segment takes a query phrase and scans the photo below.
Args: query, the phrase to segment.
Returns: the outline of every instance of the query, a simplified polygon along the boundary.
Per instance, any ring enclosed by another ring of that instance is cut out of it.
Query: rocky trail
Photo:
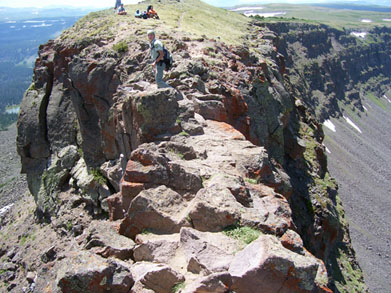
[[[164,5],[156,4],[162,15],[180,15],[184,10],[183,25],[198,11],[208,13],[202,21],[216,21],[216,15],[221,15],[221,29],[215,37],[175,30],[170,25],[170,18],[165,22],[133,20],[126,26],[123,18],[117,19],[106,11],[90,14],[55,40],[41,46],[34,71],[33,83],[23,98],[18,125],[17,148],[34,202],[28,197],[14,206],[2,220],[0,254],[3,264],[0,284],[10,292],[258,292],[299,292],[367,291],[351,245],[348,228],[335,182],[328,173],[323,130],[299,98],[291,92],[292,86],[285,72],[283,57],[276,49],[277,35],[244,17],[212,7],[198,1],[188,0],[179,4],[167,0]],[[144,57],[149,53],[144,33],[152,27],[174,55],[175,65],[164,77],[173,88],[156,90],[151,64]],[[239,33],[238,29],[222,25],[225,18],[247,27],[242,44],[226,43],[217,38]],[[174,16],[172,26],[177,24]]]

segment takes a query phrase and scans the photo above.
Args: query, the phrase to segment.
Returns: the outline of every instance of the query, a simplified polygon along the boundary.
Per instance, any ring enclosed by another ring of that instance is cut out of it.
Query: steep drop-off
[[[390,220],[388,211],[390,207],[389,200],[390,191],[388,182],[391,178],[389,170],[390,147],[390,133],[389,129],[391,104],[391,30],[387,28],[375,28],[364,33],[357,37],[349,31],[339,31],[326,26],[283,22],[266,25],[280,36],[277,46],[286,59],[287,75],[294,86],[296,95],[300,95],[313,114],[323,121],[330,119],[326,124],[332,127],[326,128],[325,144],[330,151],[328,155],[331,172],[341,186],[340,193],[346,208],[348,218],[352,228],[353,245],[358,253],[358,258],[363,269],[369,289],[373,292],[388,292],[390,287],[389,273],[391,265],[389,255],[390,236],[388,224]],[[356,125],[349,124],[348,120]]]
[[[29,186],[37,205],[36,214],[46,229],[51,229],[70,244],[64,247],[47,247],[40,263],[30,266],[40,278],[31,281],[37,291],[84,292],[88,290],[122,292],[170,292],[174,290],[185,292],[256,292],[262,288],[262,292],[349,292],[366,290],[361,271],[356,260],[336,183],[328,173],[321,125],[312,117],[305,104],[295,94],[295,88],[284,73],[283,59],[276,49],[277,35],[242,16],[195,1],[163,1],[165,5],[155,4],[163,20],[144,20],[115,16],[109,11],[92,14],[83,19],[57,39],[41,46],[34,71],[33,83],[22,101],[18,127],[17,145]],[[150,27],[174,54],[175,66],[165,77],[175,89],[155,89],[145,33]],[[14,257],[3,248],[1,254],[11,263]],[[24,273],[18,269],[16,279]],[[11,289],[20,289],[21,283]]]

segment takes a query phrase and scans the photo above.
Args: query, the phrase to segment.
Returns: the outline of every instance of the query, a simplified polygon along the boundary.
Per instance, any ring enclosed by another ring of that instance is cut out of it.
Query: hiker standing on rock
[[[155,31],[149,30],[147,33],[149,41],[150,41],[150,49],[151,58],[153,62],[153,64],[152,64],[155,69],[155,77],[157,84],[158,88],[165,88],[170,87],[168,84],[163,81],[163,73],[166,65],[164,62],[164,57],[163,46],[162,42],[156,39]]]

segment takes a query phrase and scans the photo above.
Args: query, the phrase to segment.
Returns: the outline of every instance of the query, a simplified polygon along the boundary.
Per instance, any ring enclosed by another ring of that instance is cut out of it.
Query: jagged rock
[[[160,89],[150,92],[146,92],[138,95],[131,100],[133,112],[133,126],[138,132],[140,142],[146,142],[153,141],[156,136],[164,134],[168,132],[174,133],[178,133],[179,129],[175,128],[176,120],[178,116],[178,101],[180,98],[178,94],[172,89]]]
[[[30,283],[33,283],[36,276],[37,275],[33,272],[28,272],[26,276],[26,280]]]
[[[194,108],[196,113],[200,115],[205,119],[209,119],[217,121],[224,122],[228,120],[228,115],[224,105],[225,104],[220,101],[214,100],[207,100],[205,101],[194,98],[193,100],[194,102]]]
[[[245,183],[242,177],[235,177],[221,174],[217,174],[211,177],[211,179],[207,181],[207,186],[210,186],[214,184],[219,184],[223,187],[229,189],[232,194],[236,199],[239,203],[246,207],[251,207],[252,205],[252,199],[249,191],[245,184]]]
[[[85,252],[78,252],[67,256],[67,257],[58,264],[59,269],[54,287],[52,292],[105,292],[109,291],[118,292],[129,292],[134,282],[130,269],[125,263],[112,260],[106,260],[99,256]]]
[[[181,196],[181,195],[163,185],[162,186],[142,191],[132,202],[127,213],[128,215],[121,223],[119,227],[120,234],[133,238],[145,229],[149,229],[153,232],[160,233],[178,233],[181,227],[190,226],[190,223],[187,221],[185,211],[187,204]]]
[[[182,292],[185,293],[222,293],[229,292],[232,282],[230,274],[226,272],[222,272],[224,273],[219,273],[211,274],[208,276],[200,278],[193,282],[185,288]]]
[[[139,292],[146,292],[167,293],[172,292],[172,287],[176,284],[184,281],[184,277],[180,274],[176,272],[168,266],[161,264],[157,264],[145,262],[139,262],[132,266],[131,270],[134,277],[135,282],[135,286],[132,288],[132,292],[136,293]]]
[[[110,184],[112,185],[116,192],[120,192],[120,186],[119,184],[123,174],[123,172],[120,159],[117,161],[108,161],[101,165],[100,169],[105,177],[109,180]]]
[[[298,253],[303,254],[303,242],[301,238],[297,233],[292,230],[288,230],[281,236],[280,240],[282,245],[286,248]]]
[[[52,246],[44,252],[41,256],[41,258],[42,262],[47,263],[56,259],[57,252],[56,251],[56,247],[54,246]]]
[[[203,188],[197,193],[196,197],[191,204],[189,208],[189,216],[194,228],[200,231],[211,231],[216,232],[220,231],[224,228],[237,222],[240,218],[240,206],[228,188],[225,188],[218,185],[214,185],[207,188]]]
[[[166,237],[165,235],[157,237],[146,235],[139,234],[136,238],[136,243],[141,243],[135,247],[133,251],[134,255],[133,256],[135,261],[145,261],[152,262],[167,263],[174,257],[179,246],[179,234],[167,235]]]
[[[110,222],[102,221],[92,221],[89,226],[84,236],[84,247],[105,258],[114,257],[119,259],[124,260],[130,259],[133,255],[133,250],[135,243],[130,239],[126,237],[119,235],[114,226]]]
[[[244,250],[237,253],[229,268],[229,272],[232,277],[232,289],[236,292],[256,292],[260,287],[265,292],[275,292],[279,291],[290,292],[312,292],[317,290],[315,280],[319,264],[314,257],[306,257],[292,252],[284,248],[278,240],[272,236],[262,235],[256,240],[247,246]]]
[[[56,209],[57,201],[57,194],[64,186],[68,181],[70,177],[71,170],[74,165],[79,157],[76,146],[67,146],[60,150],[59,153],[54,156],[50,165],[47,170],[43,172],[41,179],[41,184],[38,192],[35,196],[37,204],[37,208],[40,215],[48,216]]]
[[[182,228],[180,232],[180,244],[185,254],[188,263],[187,270],[194,273],[203,273],[207,275],[213,273],[227,271],[234,256],[233,255],[240,247],[239,242],[220,233],[210,233],[202,232],[189,228]]]

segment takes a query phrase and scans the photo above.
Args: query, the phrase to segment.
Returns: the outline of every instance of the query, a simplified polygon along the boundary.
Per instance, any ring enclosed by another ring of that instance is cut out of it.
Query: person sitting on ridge
[[[151,58],[153,62],[152,66],[155,68],[155,77],[158,88],[171,88],[168,84],[163,81],[163,73],[166,65],[164,62],[164,58],[163,45],[161,41],[156,39],[155,31],[151,30],[150,29],[147,33],[149,41],[150,41],[150,49]]]
[[[127,13],[125,10],[124,6],[122,5],[124,4],[121,4],[118,10],[118,15],[126,15]]]
[[[156,11],[154,10],[152,5],[150,5],[149,7],[148,5],[147,13],[149,18],[152,18],[159,19],[159,17]]]
[[[142,18],[142,12],[141,14],[140,10],[136,10],[135,15],[136,18]]]

